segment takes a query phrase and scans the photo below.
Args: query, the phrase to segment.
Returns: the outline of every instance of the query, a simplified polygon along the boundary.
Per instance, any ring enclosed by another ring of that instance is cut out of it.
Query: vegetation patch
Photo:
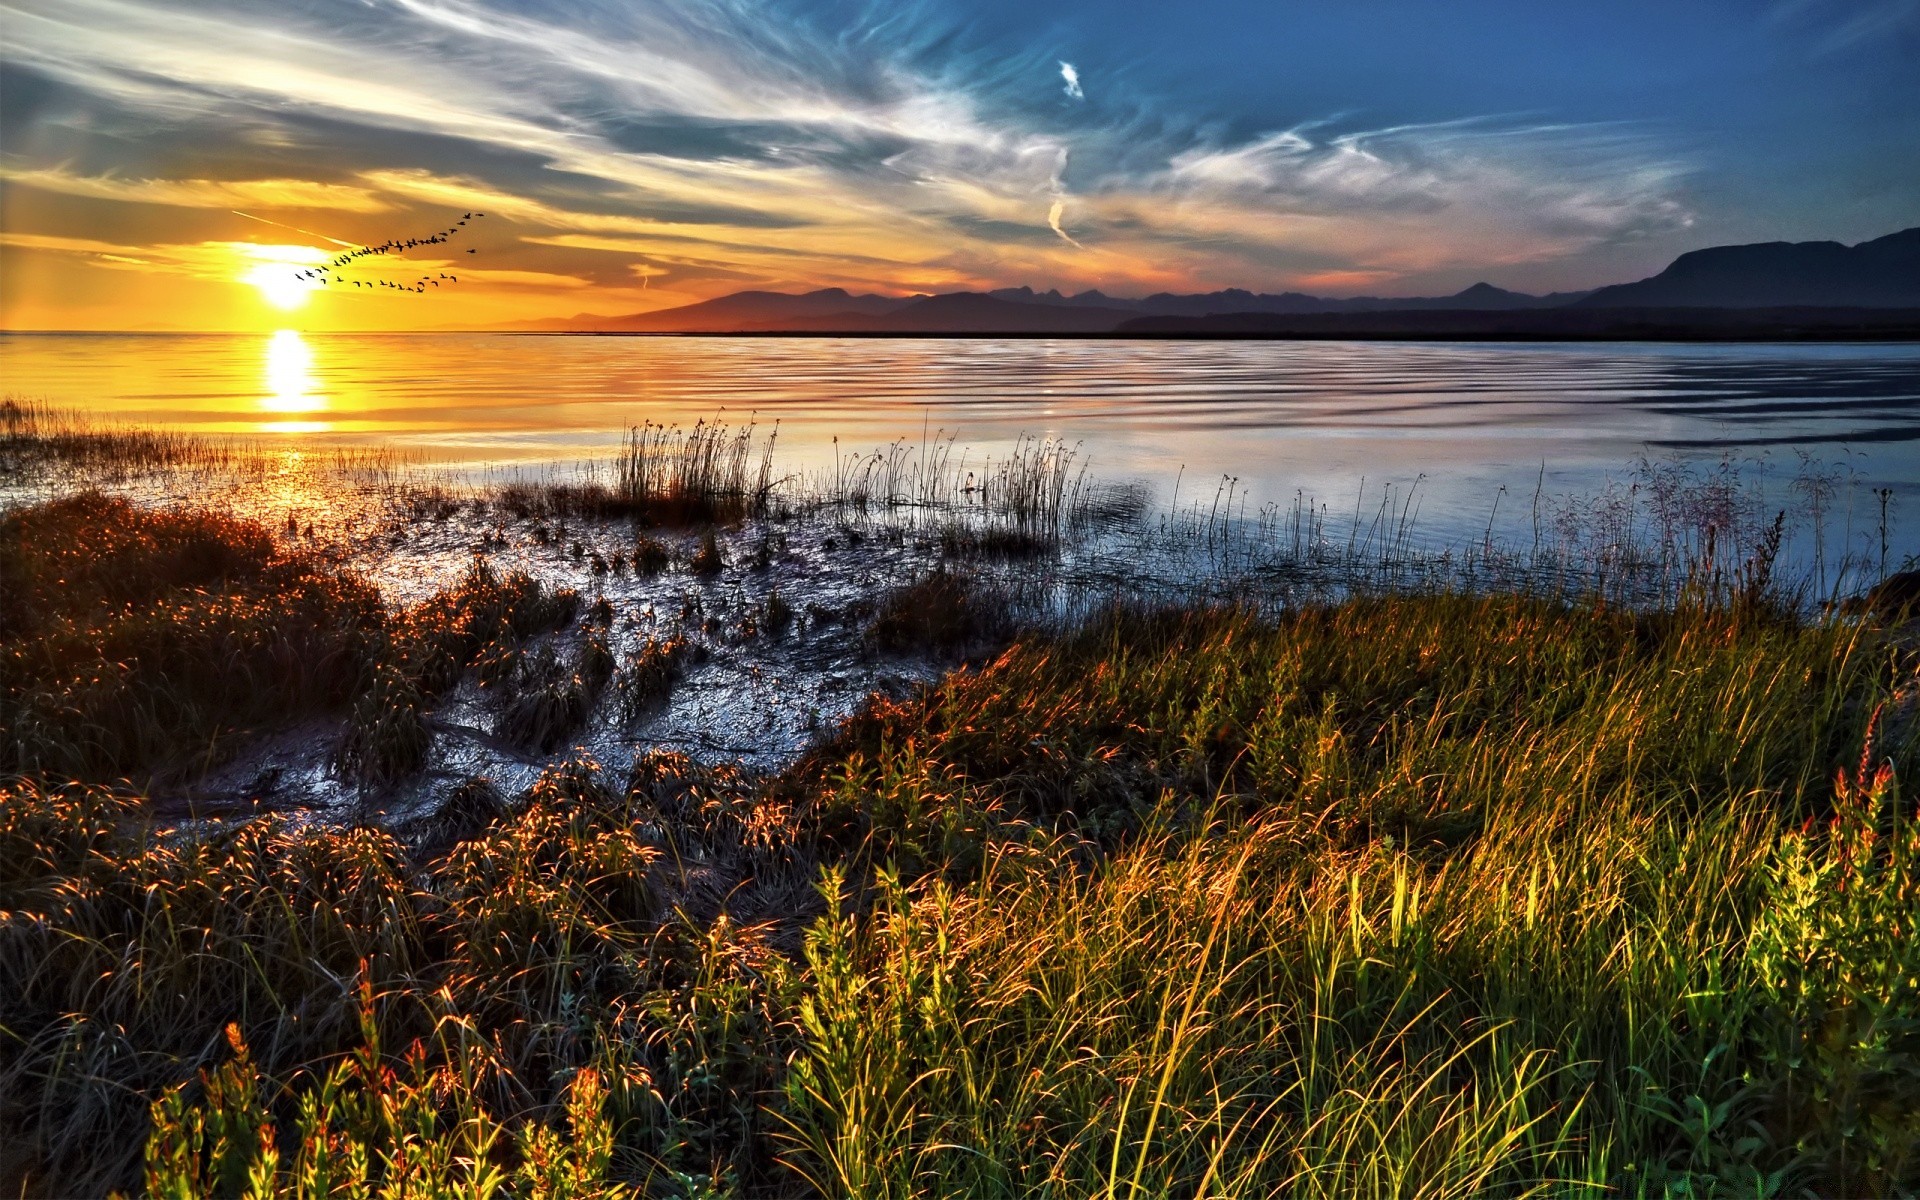
[[[385,623],[380,597],[371,586],[304,551],[282,549],[262,526],[205,512],[150,510],[92,493],[0,514],[0,693],[0,772],[43,772],[57,777],[103,779],[185,767],[214,758],[238,734],[302,715],[341,708],[361,689]]]
[[[307,715],[341,715],[346,722],[333,759],[340,772],[371,785],[389,784],[421,768],[429,746],[424,707],[473,667],[494,678],[512,669],[524,640],[572,621],[580,601],[572,591],[550,591],[522,572],[500,577],[479,558],[457,585],[402,613],[386,610],[376,589],[313,550],[282,545],[265,526],[202,511],[151,509],[92,493],[0,514],[0,646],[0,772],[95,780],[189,774],[217,761],[248,736]]]
[[[870,644],[883,653],[950,652],[963,649],[1010,631],[1006,603],[976,576],[942,567],[885,593],[878,601],[867,635]]]
[[[630,655],[626,664],[616,677],[616,687],[623,715],[630,723],[665,702],[679,679],[688,653],[688,645],[682,637],[668,638],[649,637]]]
[[[1900,784],[1916,765],[1915,729],[1887,716],[1920,667],[1907,643],[1859,620],[1805,620],[1753,590],[1701,589],[1657,610],[1516,595],[1373,596],[1268,615],[1230,607],[1116,608],[1060,636],[1033,636],[904,700],[877,700],[777,777],[645,752],[623,774],[574,758],[513,797],[479,777],[419,830],[338,828],[275,817],[155,829],[135,789],[17,774],[0,781],[0,1180],[6,1191],[183,1195],[501,1194],[826,1195],[1903,1195],[1920,1190],[1920,820]],[[476,562],[456,588],[402,613],[354,608],[335,706],[351,714],[340,765],[375,780],[419,769],[416,719],[469,670],[490,681],[504,738],[554,748],[611,687],[630,716],[670,690],[686,647],[658,639],[618,662],[604,622],[557,644],[580,599]],[[262,531],[111,508],[97,553],[128,565],[95,578],[24,533],[4,567],[26,604],[7,644],[26,656],[29,630],[112,629],[147,596],[243,594],[267,611],[308,572],[345,597],[359,584],[278,549]],[[977,581],[939,571],[881,599],[869,635],[876,649],[978,646],[1004,610]],[[259,714],[280,677],[265,669],[227,684]],[[339,617],[318,603],[275,621]],[[53,521],[57,505],[6,518]]]

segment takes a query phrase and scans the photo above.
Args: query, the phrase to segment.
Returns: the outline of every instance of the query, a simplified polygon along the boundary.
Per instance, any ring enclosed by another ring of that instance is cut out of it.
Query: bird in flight
[[[367,260],[385,257],[399,257],[412,250],[445,244],[459,234],[470,222],[486,216],[481,212],[467,212],[446,228],[424,236],[389,239],[381,243],[364,245],[341,252],[322,265],[299,272],[296,277],[324,286],[333,283],[350,284],[356,288],[382,287],[397,291],[425,294],[429,285],[439,289],[442,280],[457,284],[457,277],[442,273],[436,278],[425,275],[410,283],[400,283],[387,280],[363,280],[348,277],[343,273]],[[468,247],[465,253],[477,255],[477,248]]]

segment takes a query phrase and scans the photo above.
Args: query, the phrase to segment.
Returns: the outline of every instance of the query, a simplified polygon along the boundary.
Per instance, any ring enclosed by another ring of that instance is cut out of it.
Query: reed
[[[30,398],[8,397],[0,403],[0,480],[16,484],[40,480],[56,470],[98,482],[124,479],[139,473],[170,470],[235,468],[244,455],[231,444],[183,434],[129,426],[114,426]]]
[[[1508,589],[1435,569],[1412,595],[1349,579],[1342,598],[1285,607],[1120,604],[957,671],[905,700],[877,699],[777,777],[647,752],[623,776],[573,758],[513,797],[479,778],[418,829],[339,828],[275,817],[170,827],[154,822],[138,780],[272,720],[323,710],[346,722],[337,767],[378,788],[423,768],[425,706],[472,677],[513,741],[557,749],[609,690],[634,718],[673,687],[686,646],[668,638],[616,662],[607,608],[567,635],[581,598],[478,560],[442,595],[395,612],[349,573],[246,522],[81,496],[0,516],[9,745],[31,749],[0,776],[0,1190],[84,1194],[141,1186],[158,1195],[575,1194],[1145,1195],[1912,1194],[1920,1189],[1919,821],[1900,789],[1920,750],[1920,662],[1908,636],[1863,612],[1825,615],[1775,576],[1767,520],[1743,523],[1741,548],[1677,521],[1671,546],[1703,550],[1660,591],[1563,584]],[[1007,600],[983,579],[938,569],[876,599],[870,648],[1001,648]],[[1404,497],[1348,539],[1352,555],[1396,557],[1412,517]],[[1060,523],[1081,503],[1057,454],[1022,468]]]
[[[560,765],[511,802],[475,784],[462,843],[419,859],[394,835],[262,819],[171,834],[145,827],[137,799],[106,789],[11,781],[0,804],[0,1111],[17,1178],[43,1190],[94,1191],[138,1181],[166,1195],[256,1187],[290,1197],[415,1179],[458,1191],[487,1167],[511,1194],[540,1194],[528,1174],[551,1167],[579,1186],[753,1194],[811,1183],[826,1194],[1091,1194],[1896,1193],[1918,1186],[1912,927],[1920,842],[1896,781],[1915,761],[1913,719],[1885,700],[1915,677],[1912,652],[1871,628],[1706,603],[1642,613],[1535,598],[1441,595],[1348,601],[1274,620],[1238,610],[1116,611],[1071,636],[1031,640],[910,700],[876,704],[789,771],[769,781],[653,754],[618,783],[583,761]],[[806,903],[804,883],[830,865],[822,899]]]

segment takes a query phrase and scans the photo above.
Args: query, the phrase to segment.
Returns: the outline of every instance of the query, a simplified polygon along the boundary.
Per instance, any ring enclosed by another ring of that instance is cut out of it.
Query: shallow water
[[[981,470],[1023,434],[1065,437],[1101,479],[1145,481],[1163,504],[1212,504],[1226,476],[1248,512],[1310,496],[1337,513],[1373,510],[1385,485],[1419,486],[1416,510],[1427,534],[1460,538],[1515,519],[1525,506],[1498,494],[1591,495],[1628,476],[1637,459],[1734,457],[1749,478],[1776,478],[1778,491],[1809,466],[1837,477],[1860,531],[1875,488],[1891,488],[1896,508],[1920,506],[1920,345],[1456,344],[588,337],[549,335],[318,335],[285,331],[270,335],[9,334],[0,338],[5,391],[126,421],[298,445],[378,443],[471,476],[606,454],[635,422],[688,422],[713,415],[778,423],[781,470],[819,477],[840,457],[904,439],[917,445],[943,432],[956,438],[955,461]]]
[[[1052,614],[1117,593],[1297,597],[1375,563],[1386,581],[1419,578],[1418,546],[1486,582],[1504,557],[1530,579],[1547,563],[1601,562],[1623,542],[1700,548],[1706,527],[1750,545],[1779,505],[1793,510],[1785,553],[1854,559],[1854,575],[1819,573],[1814,595],[1830,594],[1920,550],[1920,346],[1449,345],[564,337],[493,335],[266,336],[0,335],[5,392],[121,422],[259,441],[256,469],[191,468],[117,481],[149,501],[218,503],[337,550],[399,604],[417,602],[459,576],[475,553],[610,604],[612,645],[622,659],[650,636],[684,635],[700,652],[664,704],[628,721],[603,697],[585,728],[555,755],[527,755],[489,737],[499,703],[468,682],[439,707],[430,769],[374,802],[398,821],[430,812],[460,780],[482,773],[512,792],[556,760],[583,750],[616,767],[645,748],[674,748],[708,760],[779,766],[875,693],[898,693],[937,675],[947,659],[876,653],[864,630],[874,598],[944,561],[939,530],[984,514],[827,503],[836,466],[898,441],[914,464],[951,436],[950,485],[1005,458],[1023,436],[1064,438],[1101,482],[1136,483],[1146,502],[1036,558],[961,566],[995,575]],[[655,531],[680,561],[658,576],[593,570],[639,536],[628,522],[509,519],[478,490],[431,486],[563,473],[617,449],[627,427],[644,421],[687,424],[712,416],[773,426],[793,517],[722,529],[727,565],[716,577],[688,572],[693,530]],[[352,815],[366,798],[328,767],[337,730],[324,722],[271,737],[178,796],[193,810],[264,804]],[[342,474],[312,447],[397,449],[418,471]],[[776,590],[799,614],[777,633],[755,626]],[[65,487],[58,476],[0,495],[0,505]],[[1214,519],[1230,507],[1241,519],[1231,532]],[[579,629],[549,639],[568,653]]]

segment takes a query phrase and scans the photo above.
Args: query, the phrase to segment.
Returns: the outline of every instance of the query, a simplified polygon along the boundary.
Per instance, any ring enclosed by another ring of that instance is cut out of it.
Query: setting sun
[[[251,284],[258,289],[263,299],[275,308],[290,311],[303,307],[320,284],[317,278],[307,277],[302,272],[325,261],[324,253],[311,247],[299,246],[248,246],[245,253],[254,263],[241,277],[239,281]]]

